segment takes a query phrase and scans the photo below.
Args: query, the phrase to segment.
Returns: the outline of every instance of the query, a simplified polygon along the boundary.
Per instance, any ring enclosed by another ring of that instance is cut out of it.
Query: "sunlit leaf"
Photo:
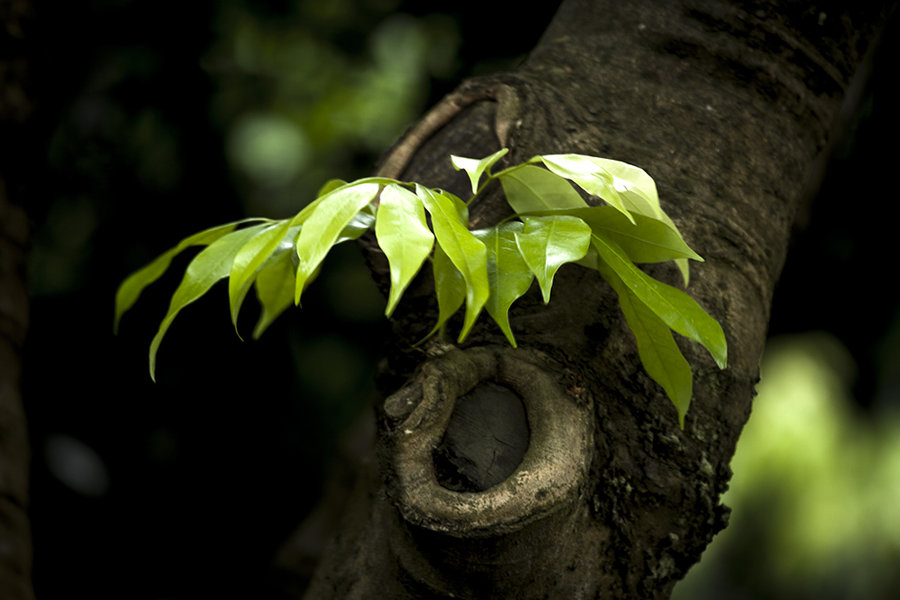
[[[166,332],[174,319],[182,309],[202,296],[219,280],[229,275],[235,254],[249,239],[265,228],[266,223],[228,233],[209,245],[194,258],[188,266],[182,281],[172,296],[168,311],[161,323],[157,332],[151,343],[150,352],[150,377],[155,380],[155,369],[157,350]]]
[[[375,222],[376,216],[376,210],[370,202],[364,206],[350,221],[343,229],[335,242],[335,245],[343,242],[357,239],[372,227]]]
[[[333,202],[333,194],[343,194],[349,189],[368,184],[374,184],[381,186],[399,182],[394,179],[382,177],[369,177],[345,183],[341,180],[337,179],[330,180],[323,185],[316,198],[290,219],[291,226],[302,225],[317,209],[322,202]]]
[[[256,292],[262,308],[260,316],[253,333],[254,340],[258,338],[279,315],[293,303],[295,269],[292,258],[293,254],[289,251],[283,251],[276,257],[272,257],[256,276],[255,283]],[[288,250],[293,249],[289,246]]]
[[[299,304],[301,295],[310,278],[346,227],[365,205],[372,201],[378,192],[380,185],[376,183],[358,183],[341,187],[316,200],[317,205],[305,220],[296,242],[296,252],[300,262],[297,270],[294,299],[295,303]]]
[[[464,340],[484,305],[489,295],[485,246],[468,229],[460,214],[457,199],[448,193],[417,186],[417,194],[432,217],[432,225],[437,242],[460,273],[466,284],[466,314],[458,342]]]
[[[427,225],[425,211],[420,198],[402,186],[388,185],[382,192],[375,222],[375,233],[378,244],[384,252],[389,262],[391,286],[385,314],[390,317],[402,295],[431,251],[434,241],[434,236]]]
[[[512,169],[499,176],[508,203],[518,214],[560,209],[586,207],[587,205],[578,193],[567,180],[545,169],[531,165],[526,165],[519,168]]]
[[[557,271],[563,264],[580,260],[585,256],[590,246],[591,232],[590,227],[582,220],[571,216],[559,215],[553,216],[523,217],[524,227],[522,232],[516,234],[516,242],[522,257],[531,271],[538,280],[545,303],[549,302],[553,279]]]
[[[259,233],[248,240],[237,252],[232,263],[229,279],[229,299],[232,322],[236,332],[238,314],[242,303],[260,268],[284,240],[290,227],[290,221],[284,220],[262,229]]]
[[[619,210],[625,209],[631,215],[637,213],[663,221],[678,233],[678,230],[671,218],[661,208],[657,188],[654,180],[646,171],[634,165],[620,161],[598,157],[579,155],[551,155],[547,157],[535,157],[532,161],[547,158],[561,169],[582,169],[586,172],[590,172],[592,168],[597,168],[600,181],[596,181],[590,175],[577,183],[592,194],[602,198]],[[689,281],[689,267],[687,259],[675,259],[676,264],[682,274],[686,287]],[[596,185],[596,192],[589,191],[582,183],[587,186]]]
[[[689,407],[692,395],[692,374],[690,366],[678,347],[667,324],[641,301],[612,269],[602,261],[598,261],[597,267],[600,273],[610,284],[617,293],[620,306],[630,329],[635,336],[639,357],[644,368],[648,375],[661,386],[676,408],[680,426],[684,428],[684,417]]]
[[[480,178],[485,172],[490,173],[490,168],[509,151],[505,148],[487,157],[480,159],[474,159],[456,156],[451,156],[451,162],[455,169],[460,170],[464,170],[467,174],[470,180],[473,194],[478,193],[478,186]]]
[[[642,168],[620,161],[597,157],[587,157],[591,163],[601,168],[612,177],[612,184],[626,208],[630,211],[663,220],[665,214],[661,208],[655,181]]]
[[[628,163],[596,157],[592,157],[595,162],[605,168],[614,178],[614,187],[618,190],[620,198],[625,206],[632,214],[636,213],[661,220],[681,235],[677,227],[667,213],[661,207],[655,182],[651,176],[642,169]],[[675,262],[683,277],[685,287],[689,282],[689,265],[687,259],[676,259]]]
[[[636,212],[630,220],[617,210],[607,206],[585,208],[566,210],[564,214],[577,217],[585,221],[595,233],[603,235],[619,244],[632,261],[640,263],[662,262],[682,258],[688,258],[700,261],[704,260],[687,245],[676,230],[663,221]]]
[[[672,334],[673,330],[705,346],[722,369],[728,357],[723,328],[687,294],[653,279],[635,266],[634,262],[676,261],[687,283],[687,259],[702,260],[687,244],[661,207],[655,182],[643,169],[622,162],[576,154],[540,155],[492,176],[491,169],[506,153],[505,149],[482,159],[450,158],[455,169],[465,171],[476,196],[485,179],[499,178],[509,203],[522,222],[514,221],[471,233],[467,203],[447,192],[378,176],[348,183],[333,179],[322,186],[317,197],[294,216],[283,221],[251,220],[216,227],[189,237],[126,280],[117,292],[115,325],[147,285],[159,278],[179,252],[192,245],[207,245],[188,266],[149,349],[151,378],[155,373],[156,354],[162,339],[179,311],[206,293],[217,281],[230,275],[229,302],[235,328],[241,303],[254,284],[262,311],[253,333],[256,338],[293,302],[298,304],[305,287],[315,278],[333,245],[358,238],[371,228],[390,265],[391,288],[385,313],[390,316],[431,251],[438,311],[434,332],[442,329],[463,304],[467,307],[457,342],[464,341],[484,307],[513,347],[517,345],[508,319],[511,305],[526,292],[537,277],[545,303],[549,301],[555,274],[567,261],[597,270],[616,290],[627,323],[635,335],[639,356],[649,376],[659,383],[676,406],[682,427],[691,398],[691,372]],[[585,192],[605,201],[609,206],[589,207],[582,197]],[[242,230],[237,227],[242,223],[257,223]]]
[[[630,219],[632,218],[615,186],[615,177],[601,166],[592,160],[593,157],[577,154],[558,154],[556,155],[543,155],[538,157],[548,169],[560,176],[573,181],[588,193],[602,199],[608,204],[620,211]]]
[[[608,265],[622,280],[638,299],[657,315],[672,329],[681,334],[702,344],[711,354],[719,367],[724,369],[727,361],[727,348],[723,331],[719,323],[703,310],[695,300],[682,291],[654,279],[636,267],[621,248],[613,240],[594,234],[593,245],[596,249],[600,259]]]
[[[162,254],[147,265],[128,276],[118,288],[115,303],[114,331],[118,331],[118,325],[122,315],[135,303],[145,287],[157,280],[166,271],[174,257],[189,247],[195,246],[208,245],[234,230],[240,225],[250,223],[268,222],[268,220],[253,218],[230,223],[210,228],[185,238],[174,247]]]
[[[490,294],[485,306],[486,310],[498,325],[512,346],[516,347],[515,339],[510,327],[508,313],[511,306],[515,301],[527,292],[535,276],[519,252],[515,235],[523,230],[523,224],[519,222],[511,222],[499,226],[472,232],[485,244],[487,251],[487,269]]]

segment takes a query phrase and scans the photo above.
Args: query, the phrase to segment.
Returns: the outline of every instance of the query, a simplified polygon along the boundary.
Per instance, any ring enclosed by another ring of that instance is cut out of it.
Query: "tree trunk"
[[[723,325],[729,345],[729,367],[721,372],[702,347],[682,339],[678,343],[694,369],[694,395],[683,431],[664,391],[645,374],[612,290],[595,272],[572,265],[560,270],[549,306],[534,289],[514,306],[510,320],[520,348],[510,349],[499,330],[483,318],[463,346],[436,339],[412,349],[437,320],[429,273],[423,273],[400,306],[381,382],[387,397],[377,411],[377,459],[364,471],[307,593],[309,598],[665,598],[727,520],[729,510],[718,501],[730,478],[729,462],[751,406],[773,293],[810,167],[824,148],[846,91],[887,13],[884,4],[641,0],[629,2],[566,0],[533,53],[513,72],[469,80],[428,114],[388,153],[380,173],[447,189],[465,198],[466,178],[449,167],[449,154],[483,157],[504,146],[511,148],[503,164],[517,164],[538,153],[577,152],[623,160],[645,168],[656,180],[663,206],[705,262],[694,265],[688,292]],[[497,188],[471,206],[472,228],[492,224],[510,211]],[[387,288],[386,263],[371,240],[364,242],[375,278]],[[648,268],[653,276],[676,285],[678,272],[666,266]]]
[[[29,460],[30,455],[20,385],[21,357],[28,320],[29,303],[24,281],[25,247],[28,234],[28,222],[21,204],[24,180],[33,167],[26,162],[32,158],[26,128],[32,109],[28,88],[29,40],[25,34],[31,19],[31,5],[27,0],[0,2],[0,73],[0,598],[11,600],[27,600],[33,598],[31,579],[31,532],[27,512]]]

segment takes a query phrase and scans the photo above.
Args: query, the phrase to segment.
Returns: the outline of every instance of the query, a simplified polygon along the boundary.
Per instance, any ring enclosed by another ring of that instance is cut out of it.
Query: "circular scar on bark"
[[[586,479],[592,450],[592,420],[590,407],[570,396],[559,383],[548,358],[536,352],[503,348],[476,348],[452,351],[425,364],[417,378],[385,401],[384,412],[389,424],[382,455],[389,465],[388,492],[404,519],[416,526],[463,537],[511,533],[576,501]]]

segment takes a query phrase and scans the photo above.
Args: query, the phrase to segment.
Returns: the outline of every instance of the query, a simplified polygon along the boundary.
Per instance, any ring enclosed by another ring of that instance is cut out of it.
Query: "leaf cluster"
[[[550,301],[554,275],[567,262],[597,270],[616,292],[626,321],[636,338],[639,356],[648,375],[660,384],[677,409],[681,426],[692,395],[691,369],[672,336],[672,330],[705,346],[721,369],[726,365],[726,343],[721,326],[684,291],[653,279],[635,264],[675,261],[688,285],[688,259],[703,261],[685,242],[672,221],[661,209],[654,180],[641,169],[623,162],[577,154],[541,155],[493,174],[492,169],[505,154],[505,149],[482,159],[451,157],[453,167],[468,174],[474,199],[494,180],[498,180],[515,215],[490,228],[469,230],[468,204],[450,192],[387,178],[367,178],[348,183],[336,179],[325,184],[314,201],[288,220],[249,219],[215,227],[190,236],[125,280],[117,292],[115,326],[145,288],[165,272],[175,255],[192,246],[205,246],[188,265],[150,347],[150,374],[155,377],[156,355],[161,341],[177,314],[226,277],[232,318],[235,329],[241,305],[252,286],[263,309],[252,335],[256,339],[289,305],[299,305],[305,288],[313,281],[332,246],[356,238],[372,227],[390,266],[390,289],[385,314],[390,318],[402,296],[427,259],[431,261],[438,312],[432,334],[444,328],[449,318],[466,306],[458,341],[463,342],[483,309],[491,317],[514,348],[517,344],[507,316],[512,305],[537,280],[545,303]],[[602,206],[588,206],[577,188],[604,201]]]

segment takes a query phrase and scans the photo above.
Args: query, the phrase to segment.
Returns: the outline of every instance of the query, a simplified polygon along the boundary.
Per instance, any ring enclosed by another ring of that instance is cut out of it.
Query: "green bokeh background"
[[[303,310],[288,311],[256,342],[240,342],[232,330],[223,286],[181,313],[160,349],[157,385],[147,376],[146,349],[189,256],[182,257],[123,320],[119,337],[112,337],[112,299],[121,279],[195,230],[249,216],[285,217],[297,211],[327,179],[363,177],[408,124],[465,76],[513,66],[534,45],[557,5],[553,1],[523,10],[519,3],[416,2],[397,0],[236,0],[208,1],[93,0],[42,6],[37,14],[38,58],[33,67],[37,102],[35,148],[41,159],[28,188],[28,210],[34,226],[29,269],[32,311],[24,384],[34,454],[32,500],[36,588],[40,598],[159,598],[256,597],[272,554],[318,498],[337,439],[374,397],[372,380],[385,330],[383,302],[353,245],[339,246],[304,299]],[[732,523],[676,592],[676,598],[893,598],[900,581],[893,566],[900,563],[900,317],[888,251],[893,235],[887,214],[898,195],[890,184],[897,135],[896,92],[888,88],[897,43],[884,47],[845,141],[837,150],[808,226],[799,232],[776,297],[759,398],[733,464]],[[238,325],[248,338],[258,309],[249,300]]]

